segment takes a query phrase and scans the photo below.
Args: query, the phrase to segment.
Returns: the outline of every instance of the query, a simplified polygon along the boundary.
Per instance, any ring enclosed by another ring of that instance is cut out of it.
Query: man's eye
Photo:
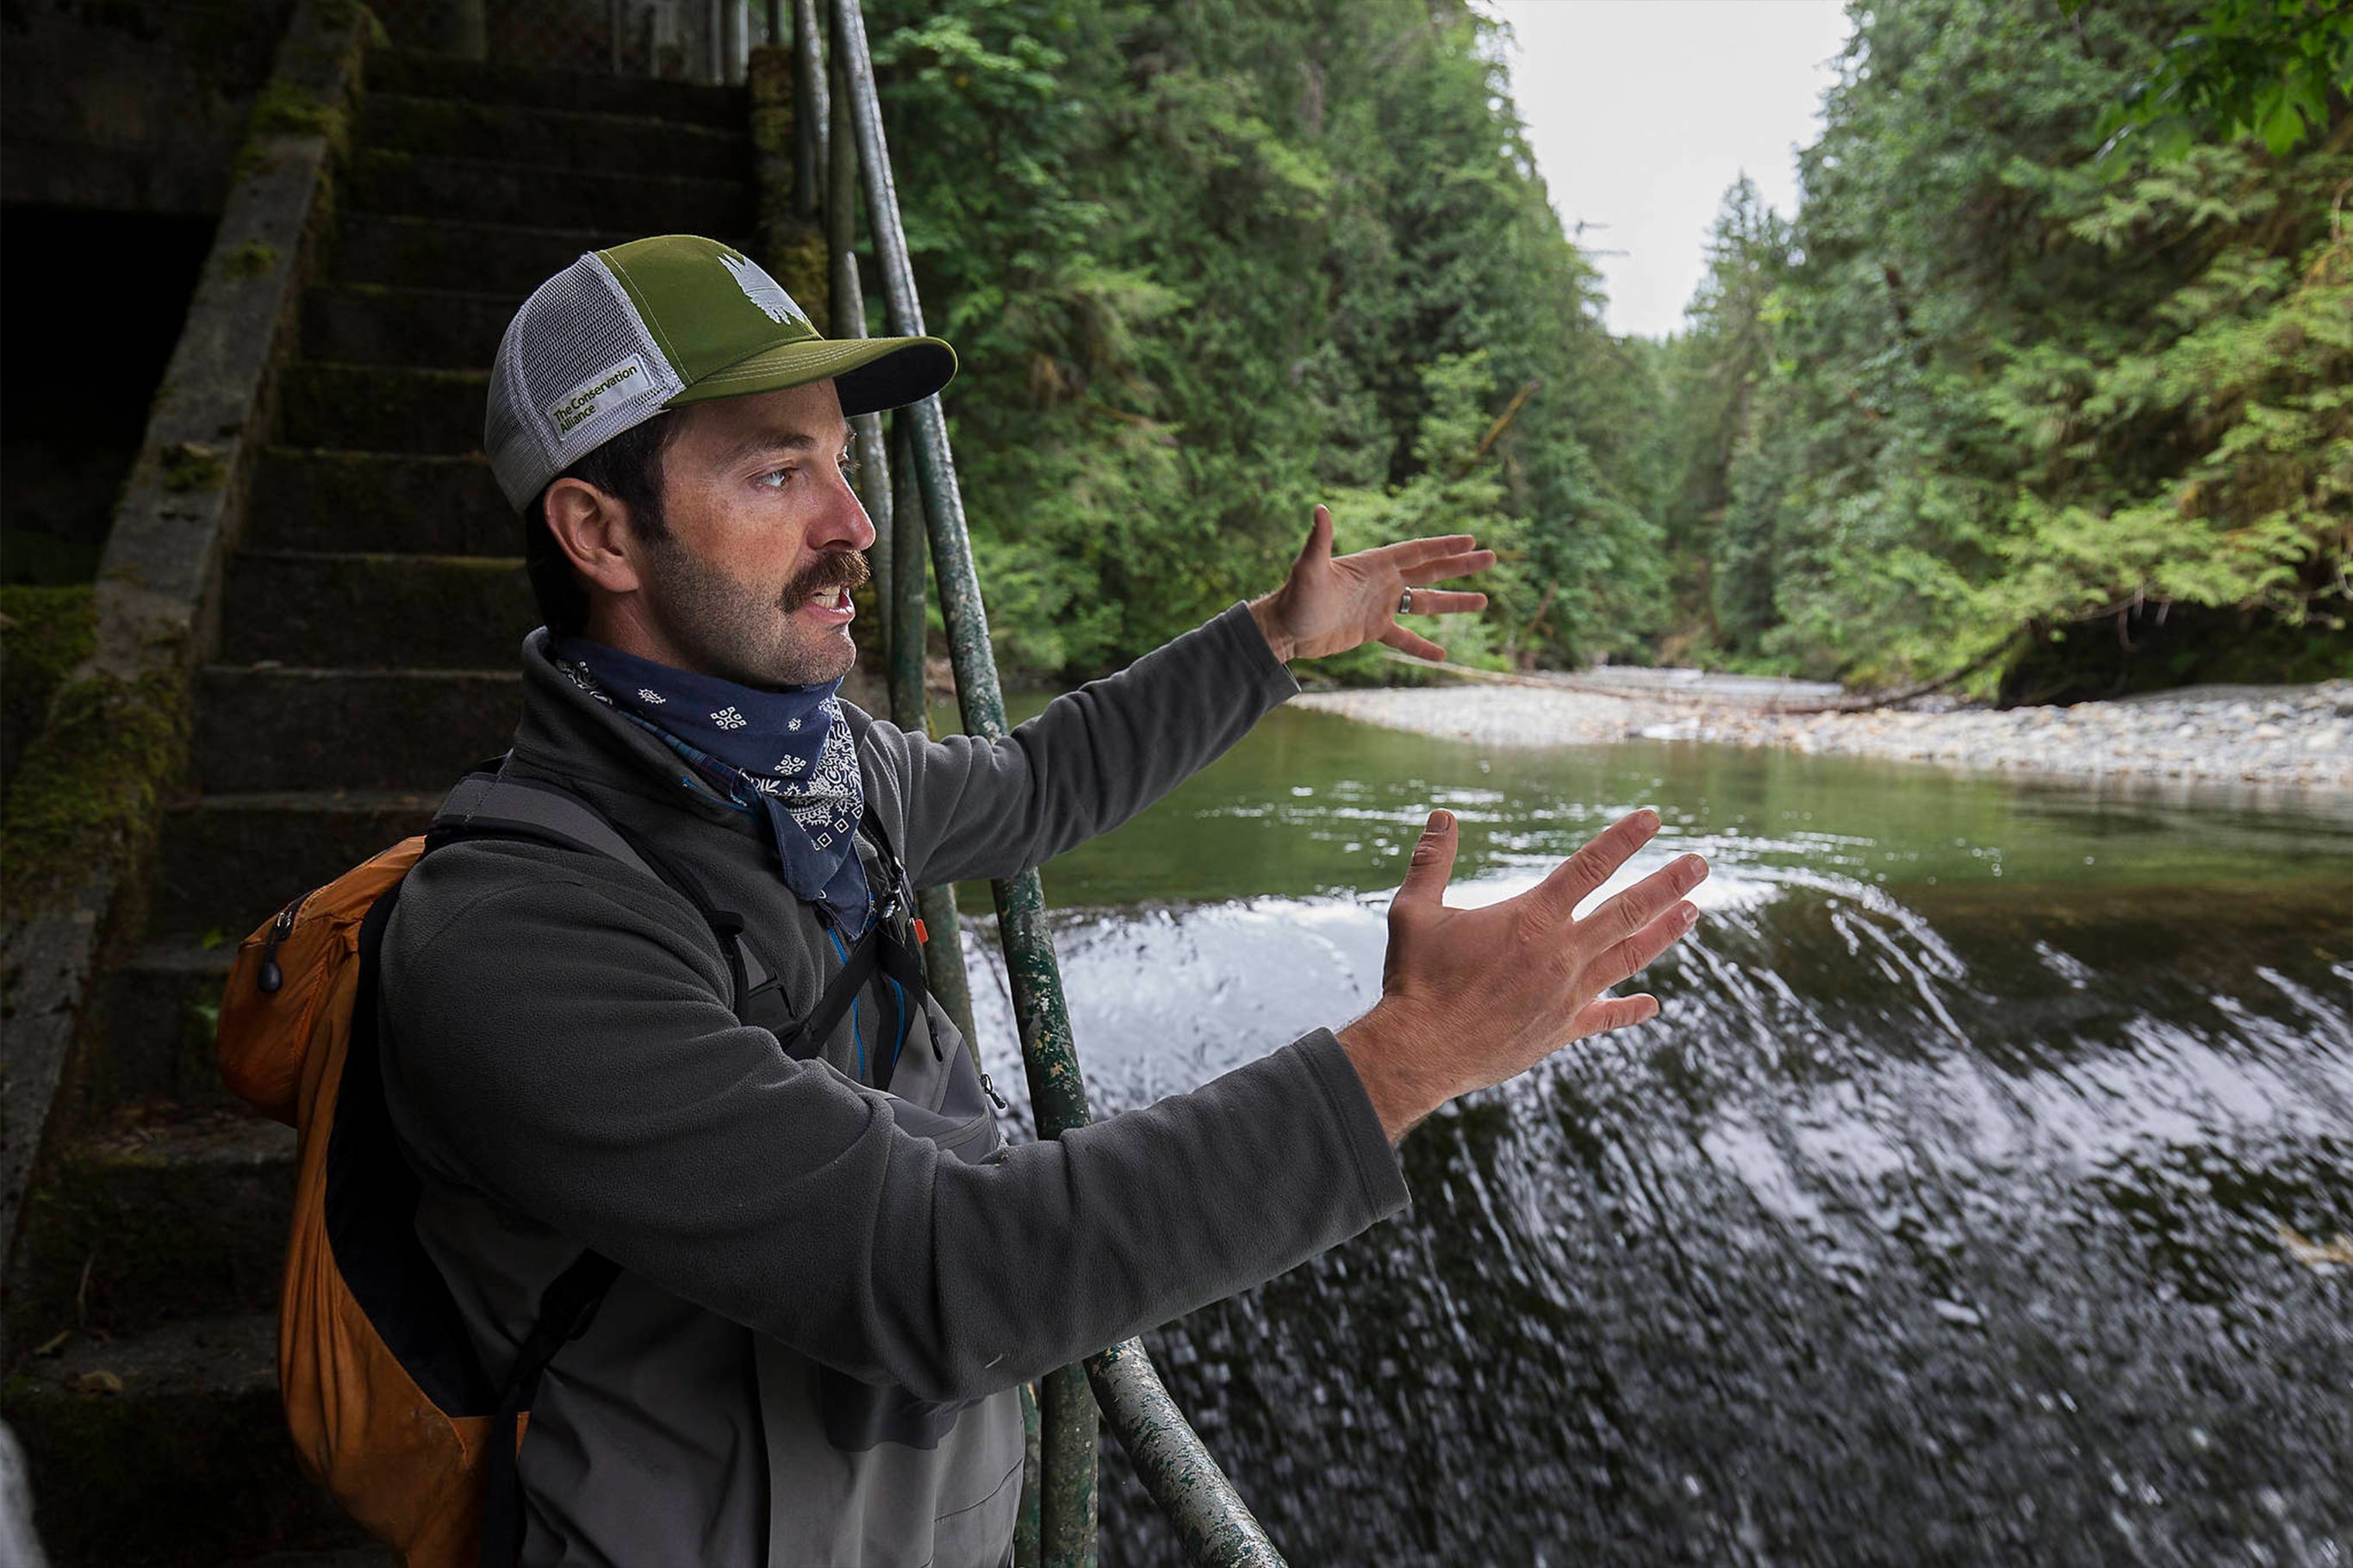
[[[788,468],[770,470],[758,476],[755,482],[773,488],[781,488],[782,481],[794,471]]]
[[[839,460],[838,468],[845,480],[855,482],[860,470],[859,462],[854,455],[846,455]]]

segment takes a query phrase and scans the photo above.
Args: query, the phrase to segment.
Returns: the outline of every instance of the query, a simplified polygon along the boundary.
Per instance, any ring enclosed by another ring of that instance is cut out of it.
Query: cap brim
[[[665,401],[668,407],[804,385],[828,379],[835,381],[845,416],[866,414],[912,404],[942,390],[953,378],[957,365],[954,351],[944,340],[924,337],[834,340],[812,338],[764,350],[703,377]]]

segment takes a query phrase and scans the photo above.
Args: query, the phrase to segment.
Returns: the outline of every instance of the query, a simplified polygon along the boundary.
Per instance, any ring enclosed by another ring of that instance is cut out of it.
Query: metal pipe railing
[[[794,44],[795,212],[803,222],[813,222],[818,213],[820,169],[825,167],[826,85],[818,37],[818,23],[815,0],[794,0]]]
[[[837,339],[867,337],[864,303],[855,249],[857,152],[849,122],[847,96],[832,82],[825,156],[827,181],[822,203],[829,265],[827,313],[828,335]],[[855,452],[861,479],[858,491],[877,535],[871,553],[883,614],[885,661],[896,658],[897,618],[888,611],[894,603],[895,579],[892,564],[896,540],[891,465],[879,413],[852,416]],[[795,103],[796,124],[815,116],[814,107]],[[797,50],[796,79],[819,73],[802,70]],[[893,713],[903,729],[904,716]],[[809,18],[812,42],[816,24]]]
[[[925,671],[924,552],[923,511],[914,462],[911,420],[894,418],[892,442],[894,522],[903,544],[892,557],[888,649],[891,705],[894,721],[907,733],[929,735]],[[964,1037],[976,1069],[982,1067],[973,1018],[967,971],[962,952],[959,920],[953,885],[918,889],[918,909],[932,940],[925,946],[927,980],[933,994]]]
[[[1283,1561],[1166,1392],[1139,1342],[1128,1341],[1041,1379],[1040,1560],[1050,1568],[1092,1568],[1095,1559],[1097,1505],[1095,1458],[1097,1397],[1145,1487],[1176,1527],[1189,1562],[1226,1568],[1282,1568]],[[942,407],[936,395],[902,411],[965,731],[992,741],[1009,731]],[[1033,1110],[1040,1137],[1056,1137],[1091,1120],[1038,877],[1034,870],[992,883]],[[896,335],[920,335],[925,330],[901,217],[860,0],[832,0],[836,89],[848,101],[891,331]],[[913,556],[913,529],[900,528],[897,554]],[[912,519],[913,497],[902,490],[898,518]],[[813,33],[796,29],[803,48]]]

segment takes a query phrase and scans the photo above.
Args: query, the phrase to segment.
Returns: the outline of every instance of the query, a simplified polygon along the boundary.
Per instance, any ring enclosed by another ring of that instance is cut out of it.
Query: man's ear
[[[578,573],[594,587],[613,595],[630,593],[640,585],[633,552],[636,538],[629,526],[627,505],[580,479],[561,476],[549,486],[543,503],[549,531]]]

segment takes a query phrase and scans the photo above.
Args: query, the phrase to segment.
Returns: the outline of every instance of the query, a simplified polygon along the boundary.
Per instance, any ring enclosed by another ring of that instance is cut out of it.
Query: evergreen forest
[[[1419,532],[1473,531],[1503,552],[1484,620],[1446,631],[1454,660],[1498,668],[1664,662],[2041,700],[2206,681],[2308,679],[2353,672],[2353,9],[2320,0],[1858,0],[1819,139],[1802,153],[1799,210],[1778,215],[1745,180],[1725,194],[1683,331],[1663,342],[1609,333],[1598,272],[1551,206],[1518,119],[1499,24],[1459,0],[880,0],[868,7],[903,206],[931,321],[964,358],[947,402],[1001,659],[1032,677],[1066,679],[1113,667],[1281,578],[1319,500],[1333,505],[1343,550]],[[1321,670],[1345,680],[1411,674],[1364,649]]]

